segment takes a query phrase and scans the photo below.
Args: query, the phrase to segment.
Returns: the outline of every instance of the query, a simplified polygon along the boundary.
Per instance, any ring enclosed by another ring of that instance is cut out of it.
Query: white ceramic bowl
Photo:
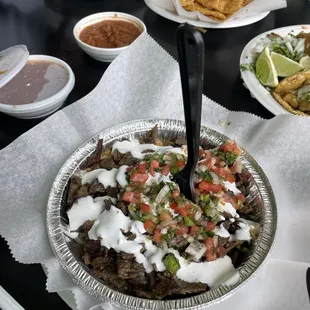
[[[41,118],[47,116],[51,114],[61,107],[64,102],[72,90],[74,86],[75,82],[75,77],[73,72],[69,65],[63,61],[57,58],[51,56],[41,55],[30,55],[28,60],[34,60],[49,61],[57,64],[62,66],[69,74],[69,78],[67,83],[59,92],[52,96],[43,100],[37,102],[26,104],[16,105],[12,105],[4,104],[0,103],[0,112],[2,112],[20,119],[30,119]]]
[[[73,34],[76,41],[83,51],[93,58],[99,61],[106,62],[112,62],[120,53],[126,49],[129,45],[124,47],[118,48],[101,48],[92,46],[87,44],[83,42],[79,39],[80,34],[83,29],[88,26],[105,20],[115,20],[115,19],[119,20],[128,21],[133,23],[141,29],[142,33],[147,31],[145,24],[139,19],[131,15],[123,13],[115,12],[105,12],[101,13],[97,13],[86,17],[80,20],[75,26],[73,30]]]

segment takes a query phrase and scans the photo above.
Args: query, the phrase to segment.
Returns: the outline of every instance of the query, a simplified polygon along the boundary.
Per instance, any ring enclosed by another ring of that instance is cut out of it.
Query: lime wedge
[[[301,58],[299,62],[300,65],[304,67],[302,68],[309,69],[310,69],[310,58],[309,56],[305,56]]]
[[[278,77],[287,77],[296,73],[304,69],[304,67],[298,63],[280,54],[272,52],[271,54],[271,58],[273,62],[277,72]]]
[[[278,79],[276,70],[270,56],[270,51],[268,47],[265,47],[264,49],[258,57],[256,63],[256,75],[259,80],[264,86],[275,87],[278,85]]]

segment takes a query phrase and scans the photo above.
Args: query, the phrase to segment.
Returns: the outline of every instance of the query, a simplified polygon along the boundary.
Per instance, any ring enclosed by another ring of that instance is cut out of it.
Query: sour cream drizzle
[[[236,195],[241,193],[241,192],[236,186],[235,182],[231,183],[227,181],[224,181],[223,183],[226,188],[230,191],[234,193]]]
[[[101,212],[103,208],[103,201],[99,201],[95,202],[91,196],[87,196],[79,199],[74,203],[67,213],[69,220],[69,225],[70,231],[74,231],[76,230],[88,220],[92,221],[97,219]]]
[[[221,227],[217,227],[212,231],[216,234],[215,235],[225,238],[226,238],[230,237],[230,233],[227,231],[223,225],[222,223],[220,226]]]
[[[116,176],[116,180],[118,183],[122,188],[126,186],[128,183],[126,177],[126,171],[128,167],[127,165],[124,165],[120,167],[118,171]]]
[[[129,140],[119,141],[115,142],[112,148],[113,152],[116,148],[120,153],[124,154],[128,152],[130,152],[132,156],[138,159],[143,159],[147,154],[151,154],[153,152],[150,152],[142,153],[148,150],[151,150],[160,154],[162,154],[169,151],[169,152],[174,153],[182,153],[182,149],[180,148],[176,148],[169,146],[157,146],[153,144],[140,144],[139,140],[135,139],[131,139]]]
[[[104,210],[94,223],[88,234],[90,240],[97,240],[99,237],[101,245],[113,249],[118,252],[125,252],[135,255],[136,261],[144,266],[147,273],[153,272],[153,264],[159,272],[166,270],[163,260],[166,253],[173,253],[179,262],[180,268],[176,275],[181,279],[188,282],[200,282],[205,283],[212,287],[213,285],[217,284],[222,277],[226,274],[235,271],[230,258],[226,256],[213,262],[194,263],[190,263],[181,256],[178,251],[170,248],[164,250],[154,245],[150,239],[144,234],[145,230],[141,221],[133,221],[114,206],[111,206],[110,210]],[[122,231],[126,232],[130,231],[136,235],[136,238],[132,241],[127,240]],[[145,249],[144,253],[141,253],[144,244]]]
[[[220,284],[222,279],[227,277],[227,274],[231,274],[236,271],[229,256],[224,256],[226,257],[216,259],[215,261],[198,263],[192,262],[186,265],[180,264],[181,266],[177,273],[177,277],[184,281],[192,283],[199,282],[207,284],[212,288]]]
[[[232,205],[232,204],[226,202],[222,202],[218,204],[217,208],[219,212],[226,212],[230,214],[234,217],[239,217],[238,212],[237,214],[236,210]]]
[[[116,177],[118,173],[118,169],[114,168],[110,170],[102,169],[98,169],[85,173],[82,178],[82,183],[83,185],[89,183],[90,183],[97,178],[100,183],[106,188],[110,186],[112,187],[116,187],[117,185],[116,181]]]
[[[238,223],[238,227],[239,225],[240,229],[236,230],[235,234],[231,235],[231,237],[230,241],[234,241],[238,240],[249,241],[251,240],[250,230],[250,226],[246,224],[242,223]]]

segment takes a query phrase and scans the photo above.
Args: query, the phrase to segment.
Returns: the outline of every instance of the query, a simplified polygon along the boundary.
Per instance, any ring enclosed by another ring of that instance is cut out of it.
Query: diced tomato
[[[241,154],[241,150],[238,147],[235,141],[231,141],[229,140],[224,143],[224,144],[220,146],[220,150],[226,152],[230,152],[236,155],[240,155]]]
[[[140,211],[144,214],[149,214],[151,212],[151,208],[150,207],[148,204],[142,203],[144,204],[140,205]]]
[[[190,203],[186,203],[184,207],[186,210],[186,215],[191,216],[189,217],[194,217],[195,215],[195,211]]]
[[[126,172],[129,172],[133,170],[134,168],[135,167],[131,166],[126,168]]]
[[[170,166],[168,165],[164,165],[166,166],[161,167],[160,171],[162,175],[167,176],[170,172]]]
[[[199,158],[201,158],[205,157],[205,152],[203,148],[201,147],[199,147]]]
[[[124,192],[122,196],[122,201],[129,202],[129,203],[133,202],[134,198],[134,192]]]
[[[195,197],[199,197],[200,195],[200,190],[198,188],[194,188]]]
[[[172,220],[172,216],[171,216],[170,212],[166,211],[162,211],[160,214],[160,221],[163,222]]]
[[[219,157],[215,156],[214,159],[215,157],[215,165],[219,165],[221,162],[222,161]]]
[[[225,255],[227,251],[223,246],[219,246],[216,250],[216,252],[218,256],[218,257],[222,257],[225,256]]]
[[[204,180],[200,182],[198,186],[199,188],[199,189],[203,190],[207,192],[215,192],[213,193],[221,191],[222,187],[222,185],[220,184],[214,184],[210,182]]]
[[[223,193],[222,197],[221,198],[224,202],[229,203],[236,209],[238,208],[237,200],[235,196],[232,196],[226,193]]]
[[[177,203],[173,202],[169,203],[170,208],[173,210],[174,210],[178,207]]]
[[[215,168],[217,167],[210,169],[219,176],[223,178],[227,181],[232,183],[235,182],[235,177],[229,172],[230,171],[223,168]]]
[[[212,222],[213,221],[209,221],[206,223],[205,230],[207,232],[214,230],[216,227],[216,223]]]
[[[145,219],[144,225],[144,229],[148,232],[152,234],[154,231],[156,226],[155,225],[151,220],[147,219],[146,221]]]
[[[157,243],[157,244],[161,242],[161,231],[158,229],[156,229],[153,236],[152,240],[156,243]]]
[[[149,171],[152,176],[156,175],[155,174],[155,169],[158,168],[159,168],[159,162],[156,160],[152,160],[150,164],[150,166]]]
[[[175,164],[177,166],[175,167],[182,168],[186,165],[185,164],[184,160],[180,159],[178,159]]]
[[[216,249],[214,245],[214,239],[212,237],[208,237],[205,241],[204,239],[204,243],[206,247],[206,259],[208,262],[216,260],[217,256],[216,251]]]
[[[200,227],[196,225],[194,225],[190,227],[190,235],[193,236],[197,235],[198,233],[199,231],[200,233]]]
[[[187,228],[184,224],[180,224],[177,229],[176,231],[176,235],[182,235],[187,234],[188,230],[188,226]]]
[[[148,174],[133,173],[130,177],[130,181],[137,184],[144,184],[148,179]]]
[[[234,176],[230,174],[228,174],[227,176],[226,174],[225,180],[231,183],[234,183],[236,181]]]
[[[140,204],[141,202],[141,193],[139,191],[135,191],[134,194],[134,198],[133,203]]]
[[[179,197],[180,196],[180,192],[179,189],[175,188],[172,192],[172,198],[174,199]]]
[[[137,173],[140,174],[146,174],[146,164],[145,162],[141,162],[138,167],[137,169]]]
[[[230,203],[237,211],[238,207],[238,202],[236,196],[232,196],[226,193],[224,193],[222,197],[222,198],[225,202]]]
[[[245,202],[245,196],[241,193],[237,194],[236,197],[237,201],[241,202],[241,203]]]
[[[175,212],[179,214],[181,217],[185,217],[187,214],[187,209],[185,207],[179,206],[175,209]]]
[[[211,165],[212,156],[210,151],[205,151],[205,162],[204,164],[208,167],[206,168],[210,169]]]

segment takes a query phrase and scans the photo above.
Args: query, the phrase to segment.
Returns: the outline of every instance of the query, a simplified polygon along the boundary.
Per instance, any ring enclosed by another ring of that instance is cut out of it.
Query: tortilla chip
[[[183,7],[190,5],[194,5],[195,0],[179,0],[180,5]]]
[[[288,111],[296,115],[308,116],[310,115],[299,110],[295,109],[286,101],[279,95],[274,91],[272,94],[273,96],[277,101],[279,103]]]
[[[222,13],[212,10],[209,9],[205,7],[198,3],[195,3],[195,10],[198,11],[204,15],[206,15],[208,17],[217,21],[222,21],[226,20],[229,16],[226,15]]]
[[[188,11],[195,11],[195,4],[194,6],[195,0],[179,0],[180,5],[184,8],[183,9],[187,10]]]
[[[203,6],[209,9],[212,9],[220,13],[225,14],[229,14],[231,15],[235,13],[241,9],[245,4],[245,3],[248,4],[248,0],[195,0]]]
[[[192,4],[188,5],[183,7],[183,8],[188,11],[195,11],[196,9],[195,8],[195,4]]]
[[[310,69],[306,71],[298,72],[282,80],[275,89],[274,92],[277,94],[282,95],[287,93],[293,90],[296,90],[300,88],[304,84],[306,80],[310,79]]]

